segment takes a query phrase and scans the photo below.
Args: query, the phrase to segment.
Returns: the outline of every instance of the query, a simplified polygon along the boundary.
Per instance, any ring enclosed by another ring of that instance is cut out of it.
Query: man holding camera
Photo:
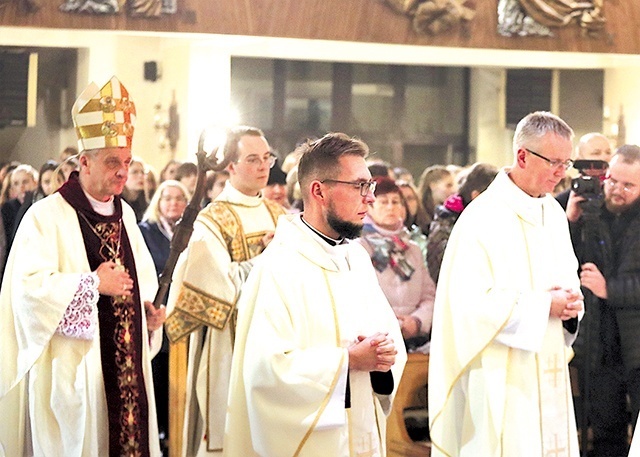
[[[579,338],[583,340],[582,345],[576,343],[576,356],[580,359],[583,372],[580,377],[582,395],[587,395],[587,418],[593,430],[593,456],[622,456],[628,453],[628,425],[630,420],[635,425],[640,407],[640,302],[640,147],[633,145],[622,145],[612,158],[604,182],[604,205],[594,211],[592,205],[585,205],[589,198],[571,191],[566,211],[577,256],[582,263],[580,275],[581,285],[593,294],[593,300],[585,301],[586,312]],[[627,393],[630,398],[632,417],[627,415]]]
[[[581,136],[576,149],[576,162],[587,162],[586,166],[580,170],[574,162],[574,168],[578,169],[581,177],[589,179],[593,178],[594,180],[599,177],[603,177],[606,172],[607,165],[611,158],[611,146],[609,141],[603,134],[596,132],[591,132]],[[563,208],[566,209],[571,187],[570,188],[558,194],[556,198]],[[576,181],[575,179],[572,183],[572,188]]]

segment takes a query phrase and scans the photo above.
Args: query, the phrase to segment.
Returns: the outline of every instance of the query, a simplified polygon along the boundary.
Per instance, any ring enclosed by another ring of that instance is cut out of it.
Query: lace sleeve
[[[96,273],[91,273],[82,275],[76,292],[71,303],[67,308],[63,317],[56,330],[56,333],[73,338],[85,340],[92,340],[95,334],[97,323],[97,304],[99,297],[98,287],[99,283],[99,279]]]

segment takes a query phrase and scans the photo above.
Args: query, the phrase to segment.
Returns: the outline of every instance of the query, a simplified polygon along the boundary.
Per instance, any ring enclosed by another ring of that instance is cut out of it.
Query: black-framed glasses
[[[334,183],[352,185],[350,186],[358,187],[359,189],[360,196],[365,197],[367,196],[369,192],[375,192],[376,185],[376,181],[372,180],[366,181],[346,181],[330,179],[325,179],[319,182],[324,183]]]
[[[548,163],[550,168],[558,169],[558,168],[562,167],[566,170],[572,167],[574,162],[572,159],[568,159],[565,161],[556,160],[552,160],[534,151],[527,148],[524,148],[526,151],[539,158],[542,159]]]
[[[266,163],[269,168],[273,168],[277,160],[277,156],[270,152],[269,155],[262,158],[256,155],[251,155],[247,157],[243,160],[236,161],[236,163],[245,163],[251,166],[258,167],[265,163]]]

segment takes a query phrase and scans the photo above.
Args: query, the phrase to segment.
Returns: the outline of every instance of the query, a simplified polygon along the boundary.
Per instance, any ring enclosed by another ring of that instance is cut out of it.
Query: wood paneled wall
[[[54,28],[229,34],[401,44],[474,48],[640,54],[640,34],[636,25],[640,22],[640,2],[636,0],[605,0],[604,14],[607,21],[605,32],[602,37],[595,39],[582,36],[577,24],[558,30],[555,37],[502,37],[497,32],[497,0],[476,1],[477,13],[466,34],[457,32],[431,37],[413,32],[410,18],[396,13],[380,0],[178,0],[178,13],[154,19],[128,17],[125,13],[104,16],[62,13],[57,9],[63,0],[35,0],[41,7],[35,14],[20,13],[18,0],[4,0],[8,3],[0,3],[0,25]]]

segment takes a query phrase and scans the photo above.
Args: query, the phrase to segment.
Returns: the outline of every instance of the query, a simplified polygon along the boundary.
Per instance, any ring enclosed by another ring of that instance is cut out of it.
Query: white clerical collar
[[[250,196],[245,194],[241,192],[237,189],[227,180],[224,188],[220,195],[215,199],[218,200],[229,201],[227,202],[253,207],[258,206],[263,203],[263,197],[261,192],[256,196]]]
[[[83,191],[95,212],[103,216],[109,216],[113,215],[115,211],[114,199],[113,195],[108,201],[104,202],[100,201],[94,198],[88,193],[83,189]]]

